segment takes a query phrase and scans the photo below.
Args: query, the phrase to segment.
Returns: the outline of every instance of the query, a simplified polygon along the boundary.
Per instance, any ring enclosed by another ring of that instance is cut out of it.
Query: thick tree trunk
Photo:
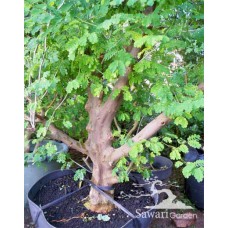
[[[87,103],[85,107],[89,115],[90,120],[86,128],[88,132],[88,138],[85,145],[87,152],[93,163],[93,167],[92,182],[97,185],[107,187],[112,187],[113,184],[118,182],[117,177],[112,175],[112,170],[114,167],[114,163],[111,159],[111,155],[116,150],[112,147],[113,135],[112,137],[111,125],[114,118],[117,112],[122,101],[123,96],[121,92],[113,101],[112,94],[103,105],[102,102],[102,92],[99,97],[94,97],[89,90],[88,93],[88,99]],[[95,189],[91,188],[88,200],[85,204],[86,207],[91,210],[98,213],[106,213],[110,211],[114,207],[105,197],[98,193]],[[122,90],[122,87],[128,84],[128,76],[132,70],[131,67],[127,67],[125,75],[119,78],[116,83],[113,90],[118,89]],[[137,48],[131,47],[130,53],[135,57],[139,51]],[[105,191],[111,196],[113,196],[114,192],[113,190],[111,191]]]
[[[96,121],[93,122],[89,121],[88,128],[90,132],[86,144],[86,148],[91,159],[93,163],[92,177],[91,181],[97,186],[110,187],[115,183],[117,183],[117,177],[112,175],[112,171],[113,167],[107,155],[111,153],[114,149],[111,146],[111,131],[105,126],[101,127],[100,123]],[[88,199],[88,200],[85,204],[86,207],[92,211],[99,213],[107,213],[115,207],[103,196],[91,187],[90,193]],[[105,191],[112,197],[115,191]]]
[[[100,162],[96,163],[98,164],[93,164],[93,172],[91,181],[98,186],[107,187],[112,187],[113,183],[117,182],[117,179],[113,177],[112,172],[112,168],[109,164]],[[89,195],[88,200],[85,204],[86,207],[90,210],[99,213],[107,213],[113,209],[114,205],[111,203],[103,196],[96,190],[92,187],[91,188]],[[114,189],[109,191],[104,191],[108,194],[112,197],[113,197],[114,193]]]
[[[90,92],[88,101],[86,105],[86,110],[88,111],[90,120],[86,128],[88,132],[88,138],[85,145],[87,152],[93,163],[93,168],[92,177],[91,181],[97,186],[112,187],[113,184],[117,182],[117,177],[112,176],[112,171],[113,167],[108,155],[112,153],[114,150],[111,145],[113,139],[111,130],[111,126],[112,120],[115,117],[102,106],[99,98],[93,97]],[[90,210],[99,213],[107,213],[112,210],[114,206],[103,196],[91,187],[90,193],[88,197],[88,201],[84,205]],[[114,192],[113,190],[111,191],[105,191],[111,196],[113,196]]]
[[[109,161],[108,155],[114,150],[111,146],[111,140],[110,138],[111,132],[108,131],[108,128],[99,126],[99,124],[95,122],[96,128],[94,131],[90,132],[88,139],[86,143],[86,148],[91,159],[93,163],[92,177],[91,181],[97,186],[110,187],[115,183],[117,183],[117,177],[113,176],[112,173],[113,166]],[[114,206],[103,196],[99,193],[93,188],[91,187],[90,193],[87,201],[85,206],[92,211],[99,213],[107,213],[112,210]],[[113,197],[114,191],[107,191],[106,193]]]

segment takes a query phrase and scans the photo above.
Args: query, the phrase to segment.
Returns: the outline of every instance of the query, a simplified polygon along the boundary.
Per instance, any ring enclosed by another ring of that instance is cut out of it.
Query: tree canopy
[[[170,158],[176,161],[176,167],[184,165],[182,154],[188,151],[187,144],[196,148],[201,148],[203,129],[203,92],[199,88],[199,84],[203,82],[204,29],[203,22],[203,0],[104,0],[100,1],[92,0],[25,0],[25,109],[26,129],[32,129],[35,133],[34,141],[38,142],[48,135],[58,140],[62,137],[70,146],[87,155],[84,143],[89,138],[88,124],[91,120],[92,115],[86,106],[91,96],[96,102],[90,104],[90,108],[103,107],[103,111],[114,108],[111,120],[112,146],[115,150],[116,162],[113,171],[118,174],[121,181],[127,180],[127,159],[121,156],[128,156],[144,176],[148,176],[148,171],[141,169],[141,165],[160,153],[164,150],[168,151]],[[198,164],[188,163],[183,172],[185,176],[193,175],[202,181],[202,167]],[[148,132],[155,125],[150,125],[155,118],[162,115],[165,119],[164,124],[170,123],[167,127],[157,129],[153,132]],[[57,159],[66,165],[70,164],[64,154]],[[58,138],[58,129],[65,133]],[[141,134],[141,139],[139,134],[141,129],[145,129]],[[156,136],[152,134],[161,129]],[[37,153],[37,161],[41,154]],[[144,137],[147,132],[149,137]]]

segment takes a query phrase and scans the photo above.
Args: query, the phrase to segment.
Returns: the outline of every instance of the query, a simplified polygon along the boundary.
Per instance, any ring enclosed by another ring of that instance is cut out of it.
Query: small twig
[[[127,174],[129,174],[134,163],[132,162],[131,161],[127,170]]]
[[[144,117],[144,115],[141,119],[139,124],[138,127],[136,134],[138,133],[141,126],[142,121]]]
[[[186,73],[185,75],[185,82],[186,86],[188,82],[188,77]]]
[[[140,62],[152,53],[153,50],[150,51],[145,54],[145,56],[143,56],[143,58],[138,61]]]
[[[39,68],[38,78],[40,81],[41,76],[41,72],[44,61],[45,54],[47,49],[47,43],[46,45],[47,39],[47,37],[45,37],[44,40],[44,49],[41,61]]]
[[[177,96],[176,92],[173,91],[174,97],[175,97],[177,102],[180,103],[180,102]]]
[[[121,129],[119,125],[118,124],[116,117],[114,117],[114,122],[116,127],[121,134]]]
[[[96,69],[97,71],[103,75],[103,73],[98,69]]]
[[[171,145],[169,145],[163,142],[163,144],[171,148],[177,148]]]
[[[33,60],[35,57],[36,51],[38,47],[38,44],[37,44],[33,53]]]
[[[93,24],[82,19],[76,16],[76,18],[78,18],[81,22],[94,26],[98,26],[94,24]]]
[[[72,161],[80,167],[87,170],[89,173],[93,173],[92,172],[78,163],[72,159],[70,157],[71,162]]]
[[[29,112],[30,112],[30,123],[33,129],[35,129],[35,112],[37,101],[36,97],[36,93],[35,93],[34,108],[34,110],[32,110],[32,107]]]
[[[138,121],[135,121],[131,130],[128,132],[127,137],[127,138],[131,136],[136,129],[139,123]]]
[[[40,142],[37,142],[32,153],[34,153],[32,154],[36,153],[38,146],[39,148]]]
[[[52,222],[61,222],[65,223],[68,222],[73,219],[84,218],[85,217],[85,213],[80,213],[82,214],[78,216],[74,216],[68,219],[62,218],[64,219],[58,220],[52,220]]]
[[[37,94],[35,91],[34,106],[34,110],[31,110],[30,108],[30,123],[33,129],[34,128],[35,130],[35,112],[37,105]],[[39,82],[41,78],[41,72],[44,61],[45,53],[47,49],[46,40],[47,39],[45,36],[44,43],[44,51],[43,53],[41,62],[39,68],[38,77]],[[38,45],[37,45],[34,51],[33,57],[34,59],[35,55]],[[31,80],[30,78],[29,80]],[[30,82],[31,84],[31,81]]]
[[[82,159],[87,166],[90,170],[91,172],[92,170],[92,168],[89,164],[87,160],[88,160],[88,155],[86,158],[82,158]]]
[[[48,91],[49,90],[46,90],[42,97],[41,96],[40,101],[45,97]]]
[[[67,97],[68,94],[65,95],[65,96],[58,106],[57,106],[52,114],[52,115],[49,120],[51,120],[46,122],[46,127],[45,125],[46,129],[49,129],[51,123],[53,119],[54,115],[56,111],[63,103]]]
[[[52,115],[50,119],[52,120],[54,116],[54,115],[58,108],[62,105],[66,98],[67,98],[68,94],[65,95],[65,96],[59,104],[55,109],[52,114]]]
[[[57,9],[59,10],[63,5],[65,1],[66,0],[62,0],[62,1],[58,7]]]
[[[54,98],[51,102],[47,107],[48,110],[51,106],[52,106],[55,101],[57,97],[57,93],[55,93]]]

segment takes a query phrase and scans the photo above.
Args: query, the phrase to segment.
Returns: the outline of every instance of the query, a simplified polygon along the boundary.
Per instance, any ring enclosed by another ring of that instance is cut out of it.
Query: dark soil
[[[72,175],[64,176],[55,180],[51,181],[42,187],[37,195],[35,196],[34,201],[37,205],[44,205],[53,201],[65,195],[66,194],[78,189],[77,182],[76,183],[73,179],[73,173]]]
[[[49,223],[56,227],[72,228],[79,227],[88,228],[92,227],[107,228],[119,228],[132,218],[121,210],[117,208],[113,209],[108,215],[111,219],[108,221],[101,221],[97,219],[98,214],[87,210],[84,206],[84,200],[89,194],[90,187],[87,187],[69,197],[63,201],[48,208],[44,210],[44,214],[46,218]],[[153,205],[153,199],[149,196],[144,196],[139,198],[123,196],[123,192],[128,195],[132,194],[133,195],[147,194],[146,190],[140,187],[136,187],[132,181],[121,184],[115,184],[115,194],[114,199],[123,206],[129,210],[132,214],[137,215],[136,210],[137,208],[139,212],[148,211],[143,207]],[[43,205],[48,203],[52,201],[65,195],[65,190],[61,188],[63,185],[66,186],[66,193],[72,192],[78,188],[77,183],[73,180],[72,175],[68,175],[51,181],[43,187],[37,195],[35,200],[37,205]]]

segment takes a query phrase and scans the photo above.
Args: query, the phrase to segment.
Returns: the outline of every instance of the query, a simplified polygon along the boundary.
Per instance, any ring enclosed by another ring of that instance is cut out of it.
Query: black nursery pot
[[[38,205],[34,202],[36,202],[35,198],[37,194],[43,186],[45,186],[49,181],[57,179],[63,177],[67,175],[74,174],[73,170],[57,170],[53,172],[48,174],[35,183],[28,193],[28,201],[31,214],[34,223],[37,228],[50,228],[50,227],[54,228],[55,226],[51,225],[46,219],[44,214],[44,210],[57,204],[63,201],[69,197],[75,195],[73,194],[77,194],[80,195],[80,191],[86,188],[90,188],[90,186],[94,186],[94,184],[88,180],[85,180],[85,181],[82,187],[64,195],[63,197],[56,199],[50,202],[45,205]],[[116,207],[117,207],[125,213],[126,213],[126,218],[128,214],[129,220],[120,228],[148,228],[152,222],[153,216],[146,216],[142,214],[136,216],[134,215],[116,201],[108,198],[107,194],[103,192],[103,191],[96,186],[95,185],[95,189],[97,190],[105,196],[105,194],[108,199],[114,203]],[[146,214],[153,214],[155,211],[155,209],[149,209]]]
[[[55,227],[48,223],[44,215],[43,210],[49,206],[50,205],[45,205],[41,207],[34,202],[34,199],[38,191],[47,183],[51,180],[53,180],[62,177],[66,175],[72,174],[74,172],[71,170],[67,170],[59,171],[61,170],[56,170],[46,175],[36,182],[29,191],[28,194],[28,202],[31,215],[33,221],[37,228],[44,228]]]
[[[159,169],[161,170],[152,170],[151,172],[151,176],[149,180],[151,182],[154,180],[160,180],[164,182],[165,182],[168,180],[172,173],[173,162],[169,159],[165,157],[161,156],[156,156],[154,160],[153,166],[157,169]],[[131,172],[131,176],[136,179],[139,184],[145,184],[145,188],[149,191],[150,191],[151,184],[146,184],[146,182],[141,174],[137,172]],[[159,168],[166,167],[168,167],[165,169],[161,169]],[[159,189],[159,186],[157,186],[157,189]]]
[[[192,176],[190,176],[187,180],[186,178],[185,186],[185,190],[187,195],[190,200],[196,207],[200,209],[204,209],[204,180],[201,182],[197,182],[197,180]]]
[[[204,179],[202,182],[198,182],[195,178],[194,176],[190,176],[189,178],[185,180],[185,190],[186,194],[192,203],[199,209],[204,209]],[[192,162],[198,159],[203,160],[204,160],[204,155],[199,153],[198,152],[197,150],[193,148],[187,155],[190,157],[193,153],[194,149],[196,151],[197,155],[197,156],[193,161],[193,159],[191,160]],[[185,161],[190,161],[186,159],[185,157]]]

